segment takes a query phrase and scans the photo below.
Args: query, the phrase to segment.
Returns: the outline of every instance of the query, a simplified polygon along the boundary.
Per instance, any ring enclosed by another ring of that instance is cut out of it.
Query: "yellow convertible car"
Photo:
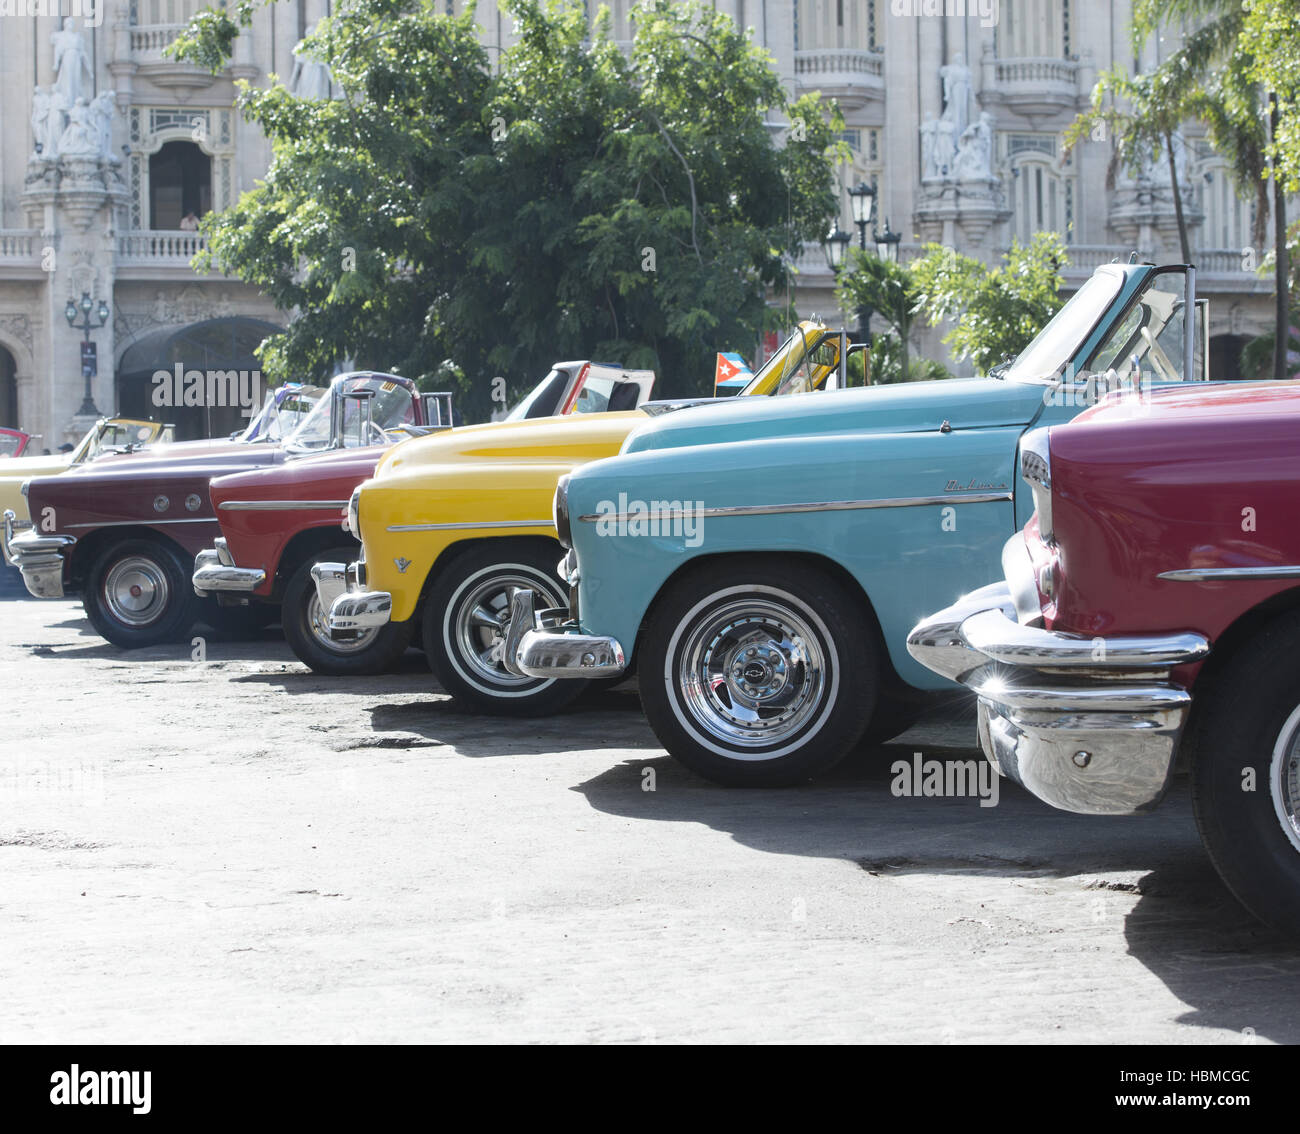
[[[524,587],[537,592],[539,608],[564,605],[568,592],[555,567],[562,554],[551,512],[558,478],[584,462],[617,454],[630,431],[650,416],[693,402],[647,402],[634,411],[508,421],[461,428],[401,443],[381,459],[372,478],[358,486],[349,502],[345,525],[363,544],[362,560],[351,564],[317,563],[312,572],[322,610],[329,611],[329,631],[338,639],[370,638],[378,643],[388,634],[420,632],[429,663],[445,690],[466,703],[509,713],[533,713],[557,708],[580,694],[585,683],[520,677],[506,670],[501,656],[513,595]],[[818,391],[846,384],[848,356],[856,350],[844,333],[815,322],[803,322],[738,396],[780,395]]]

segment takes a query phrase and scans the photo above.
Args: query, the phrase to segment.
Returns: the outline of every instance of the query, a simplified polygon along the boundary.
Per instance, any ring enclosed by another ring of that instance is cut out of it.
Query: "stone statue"
[[[34,87],[31,118],[34,153],[48,159],[53,155],[54,148],[49,129],[52,100],[51,92],[40,85]]]
[[[961,136],[954,165],[954,173],[958,178],[987,180],[991,178],[992,138],[991,115],[985,110],[976,122],[972,123]]]
[[[946,178],[952,176],[952,167],[956,151],[956,138],[954,123],[946,117],[941,117],[936,124],[936,135],[934,149],[934,163],[939,177]]]
[[[937,160],[936,150],[938,123],[933,114],[928,111],[920,128],[921,142],[921,154],[922,176],[923,180],[934,179],[940,176]]]
[[[90,119],[90,108],[85,98],[78,98],[68,113],[68,123],[59,140],[58,147],[60,155],[67,157],[98,157],[100,152],[99,139]]]
[[[74,20],[65,17],[59,29],[50,36],[54,49],[54,66],[56,74],[55,88],[65,106],[72,106],[83,94],[83,75],[93,81],[93,75],[82,35],[74,29]]]
[[[46,136],[48,140],[48,149],[42,156],[52,159],[57,157],[60,140],[67,122],[67,115],[72,105],[57,87],[51,87],[49,91],[48,112],[46,123]]]
[[[96,96],[90,103],[90,120],[96,134],[101,158],[106,161],[118,161],[112,146],[112,128],[115,111],[115,91],[105,91]]]
[[[331,75],[327,65],[310,58],[300,42],[293,52],[295,62],[289,85],[290,91],[297,97],[305,99],[329,100],[331,96]],[[308,33],[314,34],[315,26]]]
[[[939,72],[943,87],[944,106],[941,117],[951,122],[953,139],[959,139],[969,124],[969,107],[971,92],[971,72],[964,62],[964,55],[958,52],[951,63],[941,67]]]

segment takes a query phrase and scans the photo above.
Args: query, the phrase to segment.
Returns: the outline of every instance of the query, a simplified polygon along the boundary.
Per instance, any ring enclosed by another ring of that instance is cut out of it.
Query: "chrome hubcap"
[[[730,747],[770,747],[805,727],[823,706],[828,677],[823,643],[804,616],[783,602],[743,598],[714,609],[686,634],[678,655],[676,682],[696,723]],[[756,753],[747,758],[761,759],[763,754]]]
[[[314,587],[308,591],[307,621],[311,634],[322,647],[336,654],[353,654],[363,651],[371,645],[379,631],[377,627],[351,632],[346,637],[336,638],[331,635],[328,625],[327,613],[321,605]]]
[[[102,583],[101,592],[105,605],[116,620],[130,626],[145,626],[157,620],[165,612],[170,596],[170,588],[165,571],[159,563],[146,557],[132,556],[118,561],[107,572]]]
[[[538,607],[556,607],[563,601],[557,590],[541,587],[535,578],[514,573],[486,577],[463,596],[456,605],[453,617],[453,639],[464,662],[479,677],[501,686],[524,686],[538,683],[538,679],[512,674],[504,667],[503,654],[506,634],[509,627],[511,605],[515,595],[524,590],[532,590],[538,597]]]
[[[1273,753],[1270,770],[1270,790],[1275,812],[1284,832],[1296,850],[1300,852],[1300,707],[1296,707],[1283,726]]]

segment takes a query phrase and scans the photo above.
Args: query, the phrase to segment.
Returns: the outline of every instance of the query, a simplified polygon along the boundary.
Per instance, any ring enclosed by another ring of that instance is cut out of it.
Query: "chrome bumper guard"
[[[6,510],[4,516],[4,553],[7,560],[21,572],[26,588],[31,595],[38,598],[64,598],[63,576],[66,550],[77,542],[73,536],[42,534],[29,524],[25,530],[17,531],[19,523],[13,510]]]
[[[196,557],[192,583],[198,597],[206,597],[214,593],[249,593],[265,582],[266,572],[258,568],[243,568],[236,565],[224,538],[214,540],[214,548],[199,552]]]
[[[322,562],[314,565],[311,571],[321,608],[328,612],[328,624],[331,634],[367,630],[386,625],[391,620],[392,596],[387,592],[365,590],[364,563],[356,562],[347,565],[333,562]]]
[[[3,514],[3,537],[0,541],[0,551],[6,564],[16,566],[10,551],[10,545],[16,533],[31,529],[34,525],[29,521],[19,521],[14,510],[6,509]]]
[[[980,745],[997,770],[1056,808],[1087,814],[1134,814],[1152,809],[1163,799],[1171,776],[1177,744],[1191,704],[1190,693],[1168,679],[1172,667],[1202,659],[1210,649],[1206,638],[1192,633],[1087,639],[1017,622],[1013,581],[983,588],[917,624],[908,637],[908,651],[923,665],[969,687],[978,695]]]
[[[504,667],[517,675],[539,678],[601,678],[621,675],[626,669],[626,661],[622,645],[614,638],[583,634],[570,620],[568,608],[535,609],[535,592],[521,589],[513,598],[503,654]]]

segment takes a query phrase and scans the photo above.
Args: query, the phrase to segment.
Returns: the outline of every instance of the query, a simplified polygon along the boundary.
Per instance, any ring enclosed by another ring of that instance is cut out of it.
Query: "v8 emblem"
[[[410,560],[403,557],[398,557],[394,559],[394,563],[400,573],[405,573],[411,564]]]

